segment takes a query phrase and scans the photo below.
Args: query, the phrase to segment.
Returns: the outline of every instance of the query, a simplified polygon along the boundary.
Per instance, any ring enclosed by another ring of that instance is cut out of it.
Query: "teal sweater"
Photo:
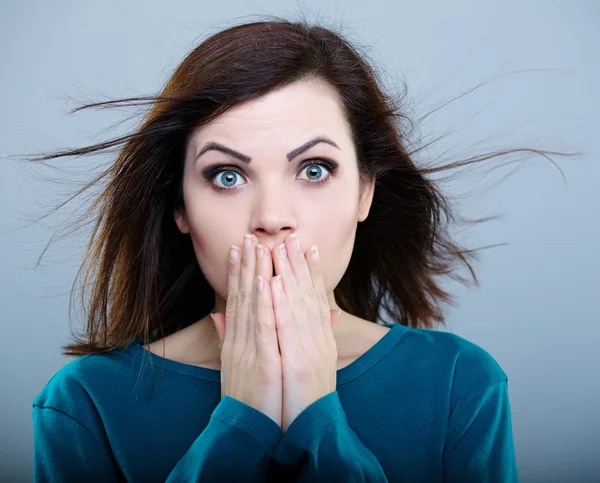
[[[86,355],[68,363],[55,374],[33,401],[34,445],[34,481],[39,482],[262,482],[518,482],[506,374],[487,351],[459,336],[445,332],[392,325],[391,330],[360,358],[337,372],[337,390],[306,407],[285,433],[273,420],[257,410],[231,397],[220,397],[220,372],[166,359],[148,352],[136,340],[123,349],[100,355]]]

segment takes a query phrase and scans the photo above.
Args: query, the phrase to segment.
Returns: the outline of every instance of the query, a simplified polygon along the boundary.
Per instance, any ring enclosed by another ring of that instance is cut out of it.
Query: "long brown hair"
[[[88,104],[73,111],[91,108],[149,105],[148,113],[135,132],[102,143],[35,157],[34,161],[85,155],[121,146],[112,165],[55,209],[59,208],[104,179],[107,183],[78,223],[92,217],[95,221],[85,255],[70,296],[83,273],[81,300],[88,322],[84,333],[72,335],[74,343],[63,346],[65,355],[100,353],[123,347],[138,337],[147,342],[174,333],[206,315],[215,304],[215,294],[199,268],[189,236],[179,233],[172,216],[175,209],[183,209],[183,173],[184,151],[190,132],[235,106],[300,79],[317,78],[334,87],[339,94],[356,150],[360,180],[375,176],[376,182],[373,202],[368,218],[358,225],[353,253],[348,268],[334,292],[339,307],[356,316],[376,323],[380,316],[388,321],[414,327],[431,328],[444,322],[444,305],[453,302],[450,293],[441,287],[439,277],[451,277],[463,283],[478,283],[472,266],[475,250],[463,248],[450,238],[449,228],[459,220],[430,175],[512,153],[536,153],[547,157],[548,151],[523,148],[491,152],[441,166],[417,165],[414,158],[428,145],[410,146],[409,133],[415,131],[402,109],[404,95],[396,99],[382,90],[377,73],[360,51],[338,33],[324,27],[269,16],[269,20],[240,24],[212,35],[195,48],[176,69],[159,95]],[[458,274],[461,267],[468,269],[469,278]],[[87,305],[88,286],[92,290]]]

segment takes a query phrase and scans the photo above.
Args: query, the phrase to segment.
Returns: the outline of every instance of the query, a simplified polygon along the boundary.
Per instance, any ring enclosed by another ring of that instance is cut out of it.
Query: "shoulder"
[[[453,333],[436,330],[402,327],[403,333],[395,352],[397,358],[395,362],[409,373],[408,377],[414,387],[419,387],[437,401],[442,401],[447,413],[448,420],[456,422],[461,415],[475,411],[478,403],[505,408],[504,402],[508,397],[508,376],[501,366],[489,352],[477,344]]]
[[[128,358],[126,354],[126,348],[103,354],[85,355],[71,361],[58,370],[49,380],[33,400],[33,407],[51,408],[62,412],[81,421],[91,416],[90,409],[96,406],[96,396],[100,393],[109,391],[109,386],[114,384],[124,372],[124,367],[128,372],[130,367],[126,362]]]
[[[489,386],[501,381],[507,380],[508,376],[493,356],[481,346],[458,335],[453,333],[430,329],[404,328],[405,332],[401,340],[401,351],[414,361],[416,365],[431,373],[447,376],[453,387],[468,386],[475,390]]]

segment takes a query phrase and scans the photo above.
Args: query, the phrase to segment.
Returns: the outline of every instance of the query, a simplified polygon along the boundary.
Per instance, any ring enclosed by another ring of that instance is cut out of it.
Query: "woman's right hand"
[[[282,422],[282,369],[269,280],[272,276],[273,265],[271,251],[268,246],[259,246],[254,235],[245,235],[242,252],[236,247],[231,247],[229,263],[228,290],[225,315],[216,312],[212,317],[221,342],[221,396],[228,395],[264,413],[281,426]],[[237,248],[237,259],[231,256]],[[262,290],[258,289],[262,278]]]

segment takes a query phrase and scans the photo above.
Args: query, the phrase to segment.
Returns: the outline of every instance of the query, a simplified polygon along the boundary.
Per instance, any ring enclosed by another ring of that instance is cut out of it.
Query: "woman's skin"
[[[241,248],[245,234],[253,235],[254,244],[260,244],[270,250],[283,243],[290,233],[297,233],[302,252],[317,245],[330,309],[340,310],[341,314],[333,330],[338,351],[338,369],[347,365],[365,352],[389,330],[344,312],[336,303],[333,291],[346,271],[353,249],[357,224],[367,218],[374,194],[374,177],[360,189],[355,150],[335,90],[318,79],[299,81],[228,111],[208,124],[199,127],[190,136],[186,151],[183,183],[185,212],[173,213],[180,232],[190,235],[200,268],[215,292],[216,301],[212,313],[226,313],[229,251],[232,244]],[[151,351],[173,360],[220,370],[219,336],[209,315],[188,327],[150,345]],[[334,143],[318,142],[300,154],[296,150],[314,138],[325,138]],[[206,147],[215,143],[241,154],[248,163],[229,153]],[[207,169],[219,165],[228,167],[206,180]],[[338,167],[334,171],[318,164],[321,159]],[[271,274],[264,282],[270,283]]]

